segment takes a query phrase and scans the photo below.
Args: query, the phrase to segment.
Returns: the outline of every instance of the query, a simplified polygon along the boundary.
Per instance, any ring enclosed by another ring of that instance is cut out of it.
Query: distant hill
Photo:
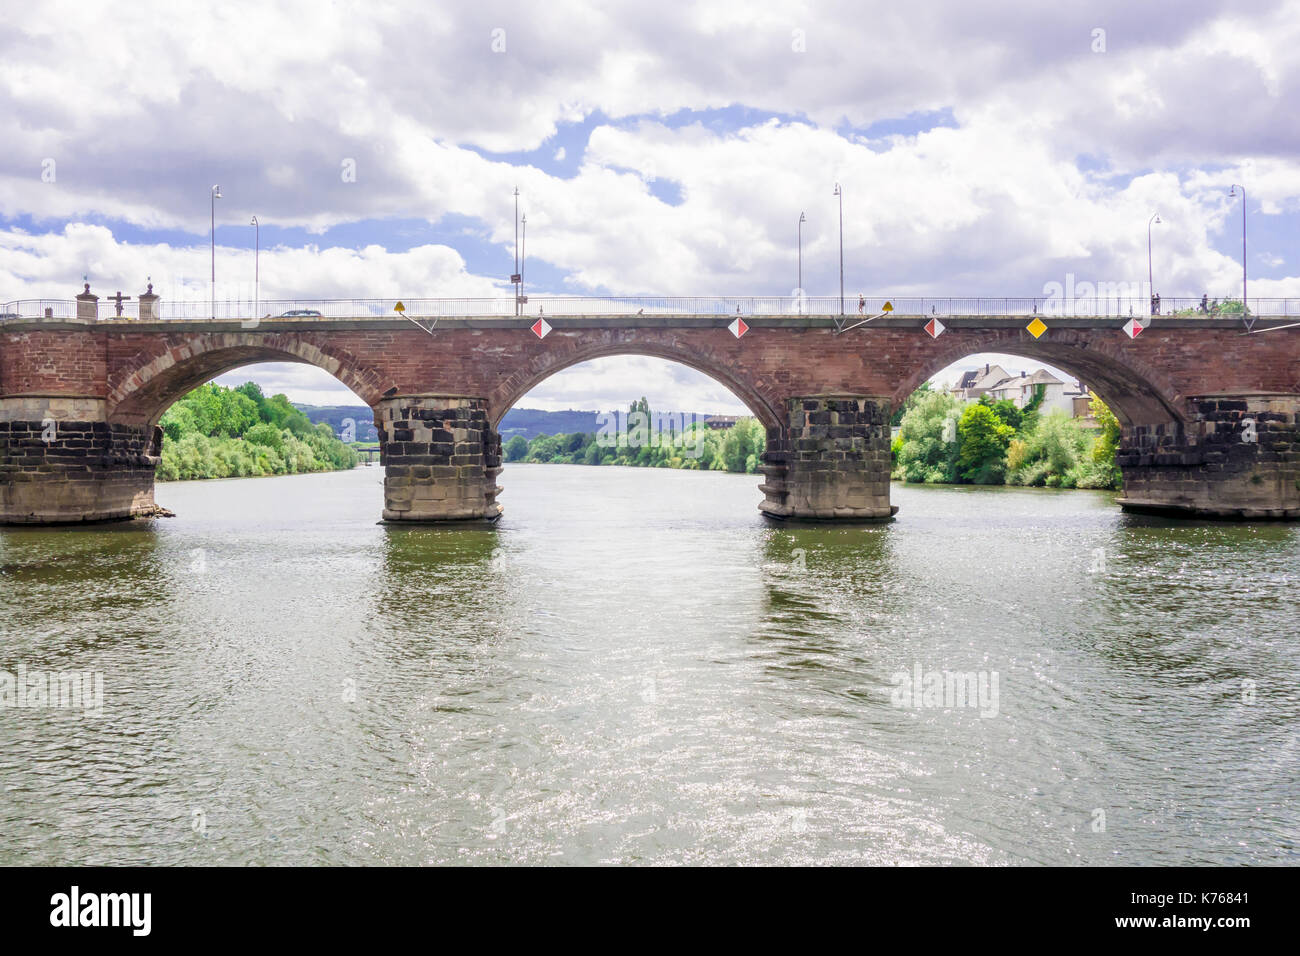
[[[518,434],[529,440],[543,434],[549,435],[599,431],[598,412],[581,410],[547,411],[535,409],[513,408],[505,415],[499,430],[504,441]],[[324,422],[330,425],[337,434],[341,434],[346,420],[351,419],[354,423],[356,441],[371,442],[378,440],[371,409],[365,406],[328,406],[296,405],[313,423]]]
[[[518,434],[529,440],[541,434],[551,435],[578,432],[593,432],[598,431],[597,412],[581,410],[549,411],[534,409],[512,408],[504,417],[499,428],[503,443]]]

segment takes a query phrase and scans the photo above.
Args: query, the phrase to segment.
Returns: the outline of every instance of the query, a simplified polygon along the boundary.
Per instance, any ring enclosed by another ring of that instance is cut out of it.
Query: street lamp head
[[[1158,224],[1162,224],[1162,220],[1158,214],[1156,214],[1153,220],[1153,222]]]
[[[836,183],[834,189],[833,195],[839,196],[843,193],[841,189],[840,184]]]
[[[1236,186],[1235,184],[1230,187],[1230,191],[1229,196],[1234,198],[1236,195]]]
[[[804,212],[802,210],[799,218],[799,222],[802,223],[806,221],[806,217]]]
[[[255,215],[251,217],[250,224],[258,227],[258,220]]]
[[[211,189],[213,199],[214,198],[222,198],[220,185],[213,185]]]

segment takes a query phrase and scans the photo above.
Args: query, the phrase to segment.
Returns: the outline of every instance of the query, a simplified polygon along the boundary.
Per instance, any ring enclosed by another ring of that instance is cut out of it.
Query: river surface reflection
[[[493,529],[379,526],[382,471],[159,485],[158,497],[178,518],[91,528],[0,532],[0,670],[102,672],[104,712],[0,707],[0,863],[944,863],[1297,863],[1300,750],[1300,529],[1290,525],[1183,523],[1123,516],[1104,492],[894,487],[898,521],[870,527],[776,527],[759,517],[755,476],[603,467],[509,465],[502,477],[506,514]],[[898,697],[921,674],[966,672],[985,682],[984,706]]]

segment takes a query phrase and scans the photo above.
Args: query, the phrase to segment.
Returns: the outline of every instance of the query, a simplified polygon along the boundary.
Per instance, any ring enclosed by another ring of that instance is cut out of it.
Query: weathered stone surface
[[[1196,414],[1190,423],[1125,427],[1118,459],[1124,478],[1124,492],[1119,501],[1126,510],[1239,519],[1277,519],[1300,518],[1300,395],[1243,395],[1195,397],[1189,401]]]
[[[889,501],[890,440],[889,401],[870,397],[838,396],[834,397],[790,398],[784,426],[768,429],[767,448],[760,468],[766,479],[760,486],[766,497],[759,507],[768,517],[819,520],[881,520],[890,518],[897,510]]]
[[[381,462],[386,466],[384,521],[423,522],[466,520],[495,520],[503,511],[495,499],[500,490],[494,481],[501,464],[501,445],[498,433],[487,424],[484,399],[437,396],[404,396],[381,401],[375,407],[375,420],[379,432]]]
[[[0,418],[0,524],[58,524],[122,519],[154,512],[154,478],[161,435],[157,429],[145,426],[111,425],[103,421],[60,420],[50,415],[31,421]]]

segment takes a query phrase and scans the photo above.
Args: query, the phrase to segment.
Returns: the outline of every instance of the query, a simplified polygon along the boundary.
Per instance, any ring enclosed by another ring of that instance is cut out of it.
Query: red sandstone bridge
[[[162,413],[192,388],[243,365],[267,361],[311,363],[335,376],[373,408],[386,472],[383,518],[392,521],[484,520],[499,515],[500,419],[519,398],[555,372],[593,358],[634,353],[677,361],[710,376],[734,392],[768,430],[760,509],[772,518],[861,521],[890,518],[890,414],[916,387],[953,362],[977,352],[1010,353],[1061,367],[1089,385],[1122,421],[1123,508],[1243,519],[1300,518],[1300,300],[1250,300],[1250,317],[1200,309],[1200,300],[1162,301],[1161,315],[1151,317],[1148,300],[1128,298],[895,298],[887,315],[879,297],[841,317],[838,298],[532,298],[519,317],[513,300],[407,300],[400,316],[389,299],[337,302],[185,303],[166,308],[153,296],[101,301],[87,292],[72,302],[12,302],[0,312],[0,523],[39,524],[115,519],[151,513]]]

